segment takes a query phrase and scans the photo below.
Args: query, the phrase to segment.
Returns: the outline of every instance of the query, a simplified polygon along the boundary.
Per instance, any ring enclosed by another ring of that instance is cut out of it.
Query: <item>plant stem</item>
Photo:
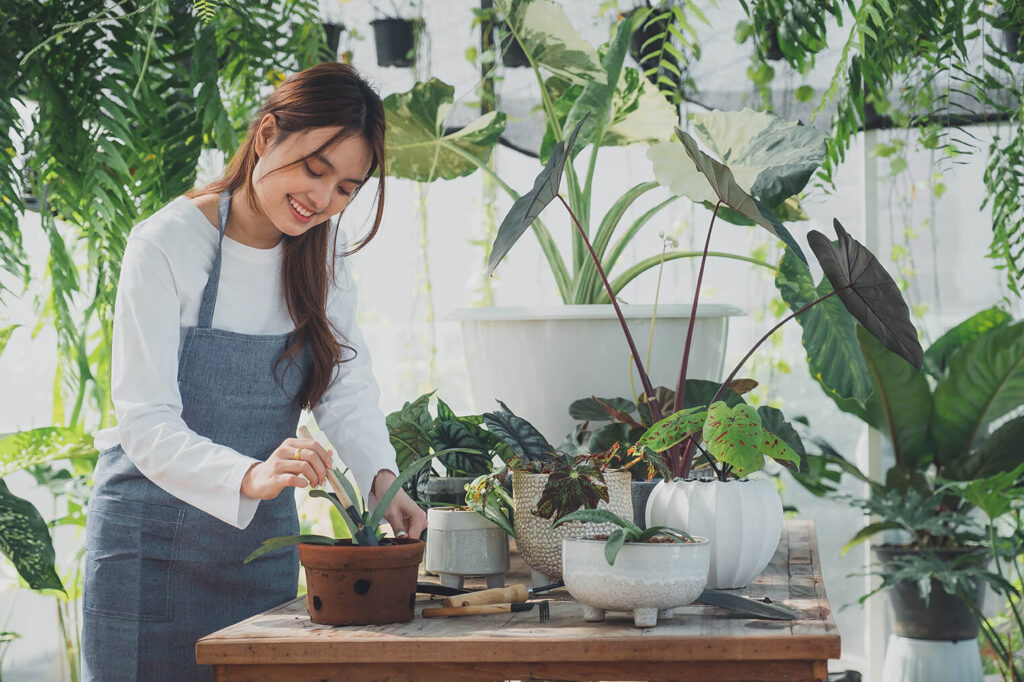
[[[673,404],[673,412],[679,411],[684,403],[688,364],[700,292],[715,220],[722,201],[717,201],[709,226],[700,264],[687,331],[682,361]],[[689,474],[693,456],[694,439],[687,439],[684,451],[682,445],[673,446],[669,451],[670,466],[674,475],[684,477]]]
[[[561,194],[556,194],[571,216],[573,222],[576,227],[596,266],[618,317],[635,363],[646,394],[653,421],[658,421],[663,417],[660,407],[655,398],[655,392],[641,360],[640,356],[619,305],[597,257],[585,232],[577,219],[575,214],[565,199]]]

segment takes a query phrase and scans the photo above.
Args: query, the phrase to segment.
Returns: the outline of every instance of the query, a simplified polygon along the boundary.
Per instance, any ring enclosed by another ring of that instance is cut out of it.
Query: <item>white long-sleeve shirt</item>
[[[182,420],[182,404],[177,382],[178,363],[186,332],[197,324],[201,299],[214,259],[219,231],[187,197],[179,197],[136,226],[128,236],[114,311],[112,351],[112,395],[118,426],[98,432],[94,443],[101,452],[120,443],[138,470],[167,492],[233,526],[245,529],[255,514],[259,501],[240,492],[242,477],[257,460],[195,433]],[[360,490],[369,491],[374,475],[385,468],[397,473],[396,459],[379,405],[379,390],[372,373],[370,357],[356,321],[356,289],[344,257],[337,260],[335,285],[328,293],[327,314],[347,345],[357,349],[356,358],[340,364],[325,395],[312,412],[342,461],[351,469]],[[281,282],[282,243],[271,249],[252,248],[225,236],[218,296],[212,327],[245,334],[284,334],[295,328],[284,299]]]

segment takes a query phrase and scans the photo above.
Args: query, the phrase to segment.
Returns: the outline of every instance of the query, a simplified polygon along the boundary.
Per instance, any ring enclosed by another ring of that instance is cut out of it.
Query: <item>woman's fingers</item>
[[[306,474],[311,484],[315,486],[323,485],[326,481],[327,471],[332,455],[313,439],[288,439],[283,445],[283,450],[291,449],[292,455],[291,459],[304,462],[310,470],[302,469],[299,473]],[[312,476],[307,475],[312,472]]]

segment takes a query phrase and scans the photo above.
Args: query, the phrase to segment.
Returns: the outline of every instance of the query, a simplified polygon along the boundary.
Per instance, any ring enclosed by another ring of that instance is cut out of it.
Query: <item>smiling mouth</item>
[[[288,200],[293,209],[300,215],[307,218],[312,216],[316,213],[304,207],[296,201],[290,196],[287,196]]]

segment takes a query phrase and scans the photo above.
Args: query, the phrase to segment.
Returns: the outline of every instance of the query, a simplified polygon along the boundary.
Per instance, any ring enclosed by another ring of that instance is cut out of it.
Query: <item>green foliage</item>
[[[483,414],[484,422],[490,431],[504,442],[515,454],[518,460],[527,464],[535,462],[546,462],[554,457],[554,449],[533,425],[526,420],[513,413],[503,402],[498,401],[502,410]]]
[[[685,532],[680,530],[664,526],[654,526],[642,530],[630,521],[622,518],[610,510],[600,509],[583,509],[563,516],[553,523],[553,527],[572,521],[577,521],[599,523],[612,523],[619,526],[607,539],[605,549],[606,561],[613,566],[622,546],[627,542],[645,542],[655,538],[666,538],[672,542],[683,543],[691,543],[695,542],[694,538]]]

